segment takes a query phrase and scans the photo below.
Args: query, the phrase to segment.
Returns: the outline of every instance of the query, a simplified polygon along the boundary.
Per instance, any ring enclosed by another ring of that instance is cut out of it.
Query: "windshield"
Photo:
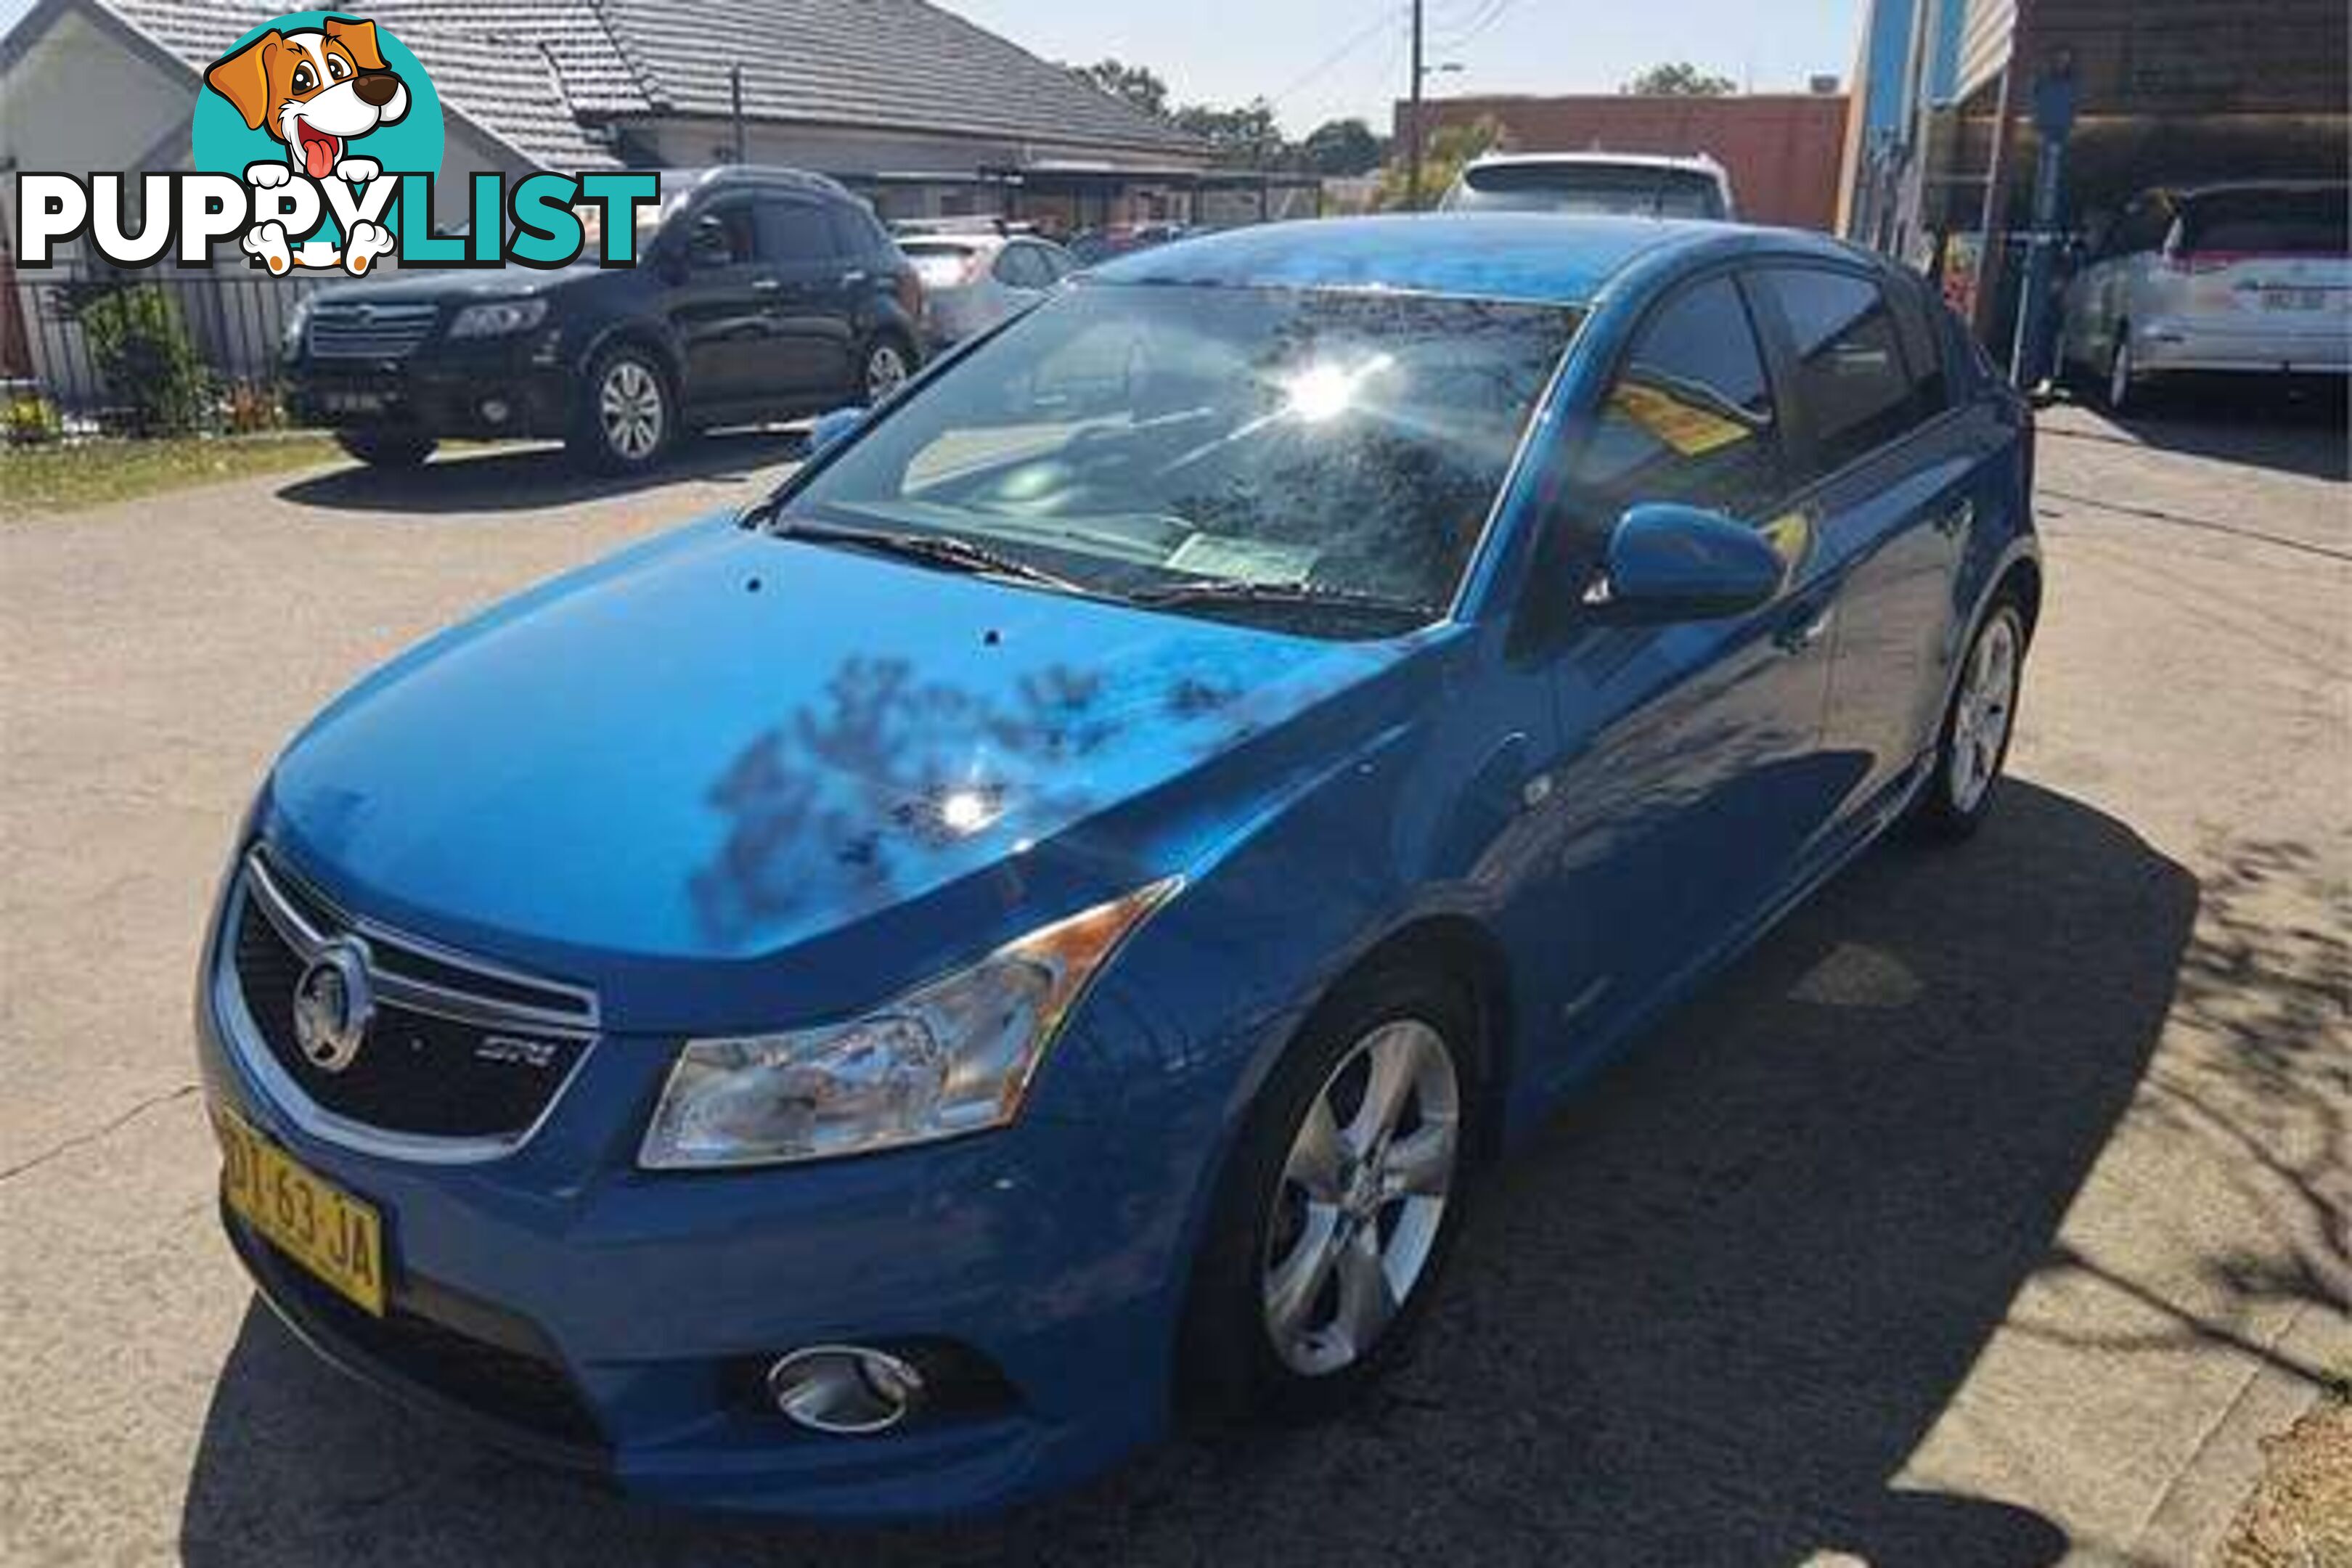
[[[1093,594],[1147,597],[1209,586],[1247,591],[1183,598],[1185,611],[1314,622],[1318,605],[1387,605],[1411,625],[1435,618],[1450,602],[1528,424],[1578,322],[1569,308],[1415,296],[1199,287],[1095,285],[1072,291],[1022,319],[896,408],[784,502],[779,522],[947,533],[1043,567]]]
[[[666,215],[681,204],[677,197],[665,202],[647,204],[635,207],[637,254],[643,256],[654,233]],[[603,204],[583,201],[572,208],[582,224],[585,237],[582,254],[589,258],[601,255],[603,219]]]
[[[1706,174],[1668,167],[1631,164],[1499,163],[1466,169],[1443,202],[1445,209],[1565,213],[1722,220],[1727,215],[1718,183]]]

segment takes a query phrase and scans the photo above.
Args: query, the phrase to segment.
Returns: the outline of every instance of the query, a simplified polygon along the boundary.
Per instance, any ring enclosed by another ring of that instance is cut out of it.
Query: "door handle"
[[[864,283],[868,280],[870,275],[866,270],[860,268],[854,268],[843,273],[839,280],[843,287],[851,287]]]
[[[761,278],[753,280],[751,285],[753,291],[761,293],[771,293],[778,291],[782,287],[781,280],[774,278]]]
[[[1816,603],[1804,605],[1792,612],[1774,637],[1775,645],[1788,653],[1801,653],[1818,644],[1830,631],[1834,622],[1835,605],[1830,603]]]

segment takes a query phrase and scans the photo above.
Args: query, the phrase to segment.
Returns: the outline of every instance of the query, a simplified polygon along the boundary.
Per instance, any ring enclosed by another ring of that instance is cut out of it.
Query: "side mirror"
[[[806,457],[813,458],[841,442],[856,431],[866,419],[868,410],[855,406],[845,406],[829,411],[816,418],[811,426],[806,443]]]
[[[1738,615],[1769,602],[1780,589],[1785,570],[1781,557],[1758,531],[1720,514],[1676,503],[1643,503],[1628,509],[1612,532],[1601,574],[1586,593],[1586,606],[1601,618],[1622,623],[1648,623],[1718,618]]]

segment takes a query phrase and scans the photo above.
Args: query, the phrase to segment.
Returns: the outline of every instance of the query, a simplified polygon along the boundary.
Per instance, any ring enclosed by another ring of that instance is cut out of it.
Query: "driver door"
[[[1545,636],[1557,714],[1556,754],[1539,775],[1549,868],[1547,923],[1561,964],[1564,1072],[1590,1059],[1589,1042],[1643,1015],[1728,943],[1743,937],[1799,882],[1845,789],[1842,765],[1821,752],[1830,674],[1829,604],[1807,516],[1787,505],[1793,488],[1781,415],[1746,299],[1731,273],[1717,273],[1685,286],[1652,310],[1580,439],[1571,431],[1559,508],[1541,550],[1531,601],[1552,606]],[[1664,500],[1716,510],[1764,530],[1790,568],[1781,594],[1757,610],[1726,618],[1612,626],[1580,615],[1580,595],[1598,574],[1611,530],[1630,505]]]

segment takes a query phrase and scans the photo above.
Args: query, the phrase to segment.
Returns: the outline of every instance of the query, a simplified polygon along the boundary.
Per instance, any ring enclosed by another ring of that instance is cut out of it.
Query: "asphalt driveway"
[[[850,1535],[673,1518],[523,1469],[397,1411],[313,1363],[256,1304],[212,1222],[215,1159],[194,1087],[184,1024],[201,922],[238,814],[275,747],[311,710],[370,665],[457,614],[711,505],[755,494],[792,453],[774,437],[714,439],[656,483],[628,491],[572,478],[550,451],[498,451],[394,479],[347,469],[257,480],[0,530],[0,1293],[8,1417],[0,1426],[0,1557],[29,1563],[2200,1563],[2253,1478],[2257,1444],[2352,1366],[2352,1168],[2347,828],[2352,828],[2352,503],[2339,408],[2115,426],[2071,409],[2047,415],[2042,448],[2052,586],[2002,810],[1972,847],[1876,850],[1582,1100],[1486,1192],[1420,1354],[1355,1421],[1309,1431],[1168,1445],[1070,1500],[982,1525]]]

